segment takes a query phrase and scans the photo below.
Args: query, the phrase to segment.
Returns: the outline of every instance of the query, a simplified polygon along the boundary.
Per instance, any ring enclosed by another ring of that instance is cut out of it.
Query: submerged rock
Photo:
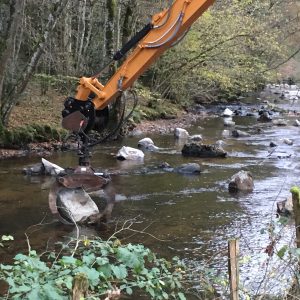
[[[252,136],[248,133],[240,130],[233,130],[232,132],[232,136],[237,138],[242,137],[247,137]]]
[[[144,158],[144,154],[141,150],[130,147],[123,146],[118,152],[116,156],[118,160],[143,160]]]
[[[226,129],[227,130],[223,130],[222,132],[222,136],[225,137],[229,137],[230,135],[230,131]]]
[[[23,169],[23,173],[30,176],[36,176],[49,175],[53,176],[61,174],[65,172],[65,169],[43,158],[42,157],[42,162],[40,163],[35,164],[31,166],[29,166]]]
[[[196,143],[189,143],[185,144],[182,150],[182,156],[197,157],[207,158],[212,157],[220,157],[224,158],[227,154],[222,148],[215,145],[207,145]]]
[[[23,174],[31,176],[40,176],[45,174],[45,169],[42,163],[39,163],[23,168],[22,173],[23,171]]]
[[[183,174],[199,174],[201,172],[201,168],[199,164],[195,163],[186,163],[188,164],[184,164],[178,167],[174,168],[174,172],[180,173]]]
[[[276,119],[278,120],[273,120],[273,125],[280,126],[287,126],[288,124],[286,123],[288,122],[282,119]]]
[[[247,171],[242,170],[240,171],[231,177],[228,188],[229,192],[248,191],[248,192],[253,191],[254,185],[253,178],[251,173]]]
[[[224,126],[231,127],[235,126],[235,122],[230,118],[226,118],[228,119],[224,119]]]

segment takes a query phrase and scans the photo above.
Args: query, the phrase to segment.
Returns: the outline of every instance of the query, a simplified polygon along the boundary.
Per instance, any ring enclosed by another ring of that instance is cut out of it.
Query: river
[[[92,228],[81,228],[83,234],[97,234],[105,238],[109,236],[127,220],[132,220],[134,229],[146,231],[155,237],[145,234],[136,234],[125,241],[142,242],[161,255],[168,257],[177,255],[185,259],[188,264],[196,268],[209,259],[208,265],[226,270],[227,241],[232,238],[240,238],[241,255],[246,258],[241,270],[241,284],[256,295],[265,292],[283,292],[278,285],[285,286],[283,276],[267,283],[263,280],[271,270],[269,256],[264,252],[269,243],[268,227],[271,222],[275,220],[276,202],[287,198],[291,186],[299,184],[299,155],[300,141],[298,136],[300,128],[292,126],[295,116],[285,115],[284,118],[290,122],[288,126],[279,127],[262,124],[262,132],[257,134],[257,116],[239,116],[232,118],[236,123],[236,128],[250,132],[252,137],[236,138],[223,136],[224,126],[224,118],[212,115],[197,121],[189,130],[189,134],[202,134],[204,143],[210,144],[220,140],[224,141],[224,148],[228,154],[227,158],[211,159],[187,158],[182,156],[180,152],[182,144],[174,139],[173,135],[148,134],[158,147],[168,149],[157,153],[147,152],[143,163],[124,161],[117,161],[113,155],[124,145],[136,147],[138,142],[143,136],[125,138],[121,141],[105,143],[93,149],[92,164],[94,168],[106,170],[110,173],[122,173],[111,177],[117,194],[117,201],[107,230],[97,232]],[[31,248],[43,250],[52,243],[74,233],[74,228],[54,221],[48,207],[48,195],[51,177],[30,177],[22,175],[21,168],[41,161],[38,157],[0,160],[0,234],[12,234],[16,240],[8,250],[2,250],[2,261],[6,262],[12,253],[26,250],[27,246],[24,232],[29,233]],[[253,173],[255,187],[253,193],[233,195],[228,192],[228,179],[242,168]],[[163,162],[168,162],[172,167],[189,162],[198,162],[203,170],[200,175],[190,176],[164,171],[156,167]],[[77,166],[77,153],[55,153],[47,159],[63,167]],[[290,241],[292,237],[290,226],[282,244]],[[282,106],[287,107],[294,105],[293,110],[298,109],[297,105],[282,100]],[[294,143],[291,147],[283,142],[284,137],[293,139]],[[279,145],[273,153],[269,145],[272,141]],[[225,107],[217,107],[216,111],[221,112]],[[246,107],[248,111],[252,109],[252,105]],[[231,109],[238,108],[232,105]]]

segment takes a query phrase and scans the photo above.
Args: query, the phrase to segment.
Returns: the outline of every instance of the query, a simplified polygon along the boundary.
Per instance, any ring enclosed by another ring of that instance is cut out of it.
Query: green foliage
[[[281,61],[286,57],[287,49],[282,40],[289,25],[282,14],[283,10],[278,7],[271,9],[267,1],[237,1],[231,0],[217,2],[211,10],[205,13],[196,23],[185,39],[177,47],[166,53],[163,57],[152,69],[151,78],[155,78],[153,86],[159,92],[180,102],[186,99],[195,99],[200,102],[223,97],[229,99],[234,98],[239,95],[254,91],[262,87],[266,82],[275,78],[276,70],[268,71],[276,62]],[[281,26],[277,25],[281,19]]]
[[[172,262],[159,258],[147,248],[139,244],[135,245],[131,244],[123,245],[117,240],[113,241],[103,241],[98,238],[90,241],[81,240],[75,254],[67,246],[63,244],[63,253],[60,257],[55,253],[49,253],[45,256],[40,256],[34,251],[30,251],[29,255],[17,254],[12,265],[0,265],[0,279],[6,281],[9,286],[9,293],[12,299],[52,299],[61,300],[68,299],[72,289],[73,278],[77,274],[82,274],[87,277],[89,284],[89,295],[94,299],[98,299],[108,291],[116,287],[120,289],[122,294],[130,295],[134,293],[145,292],[150,295],[152,299],[185,299],[181,282],[183,275],[184,266],[178,258],[174,258]]]
[[[148,88],[139,84],[135,87],[138,93],[140,101],[140,105],[137,106],[132,116],[133,122],[138,123],[144,120],[169,119],[176,118],[178,114],[181,105],[170,103],[169,99],[162,99],[161,94],[153,92]]]
[[[300,191],[299,187],[292,187],[290,191],[292,193],[293,197],[296,197],[297,198],[299,205],[300,203]]]
[[[38,142],[61,141],[66,134],[65,130],[53,128],[49,125],[45,125],[33,124],[14,129],[8,130],[10,129],[4,129],[2,135],[0,133],[0,144],[2,147],[11,148],[11,147],[16,148],[24,147],[29,143]]]

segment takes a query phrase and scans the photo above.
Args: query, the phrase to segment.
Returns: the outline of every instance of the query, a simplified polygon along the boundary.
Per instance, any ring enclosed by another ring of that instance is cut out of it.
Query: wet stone
[[[202,135],[198,134],[199,135],[194,135],[189,137],[190,140],[193,141],[198,142],[203,140]]]
[[[174,132],[175,137],[179,139],[184,139],[189,138],[189,134],[187,130],[180,128],[176,128]]]
[[[280,126],[287,126],[288,124],[286,123],[288,122],[282,119],[276,119],[278,120],[273,120],[273,125]]]
[[[293,141],[290,139],[286,138],[282,141],[287,145],[293,145]]]
[[[220,157],[225,158],[227,154],[222,148],[215,145],[207,145],[196,143],[189,143],[185,144],[182,150],[182,154],[183,156],[194,157],[200,157],[204,158],[215,157]]]
[[[186,163],[188,164],[184,164],[178,167],[174,168],[174,172],[180,173],[183,174],[199,174],[201,172],[201,168],[199,164],[195,163]]]
[[[145,138],[141,140],[138,143],[138,147],[144,150],[151,151],[158,151],[159,149],[159,147],[155,146],[153,140],[149,138]]]
[[[242,137],[249,137],[250,135],[249,133],[239,130],[233,130],[232,132],[232,136],[237,138]]]
[[[253,191],[254,185],[253,178],[251,173],[247,171],[242,170],[232,176],[229,183],[228,188],[229,192],[233,192],[244,191],[248,192]]]
[[[143,160],[144,158],[144,154],[141,150],[129,147],[123,146],[118,152],[116,157],[117,157],[118,160]]]
[[[44,175],[45,173],[45,168],[43,164],[41,163],[37,163],[37,164],[23,168],[23,174],[31,176],[37,176]]]
[[[272,118],[269,112],[267,111],[261,111],[260,110],[259,115],[258,121],[261,122],[272,122]]]

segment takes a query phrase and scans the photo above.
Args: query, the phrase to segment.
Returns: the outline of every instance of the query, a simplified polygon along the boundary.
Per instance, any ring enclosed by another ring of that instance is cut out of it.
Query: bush
[[[92,240],[83,240],[75,241],[78,245],[76,252],[67,245],[63,245],[62,255],[58,256],[53,252],[40,256],[34,251],[30,251],[30,255],[19,254],[15,256],[13,265],[0,265],[0,279],[7,282],[9,295],[14,299],[54,299],[58,300],[69,299],[72,289],[74,277],[79,274],[87,278],[89,299],[100,299],[100,295],[106,295],[109,290],[119,289],[122,294],[132,295],[134,293],[147,293],[153,299],[186,299],[182,291],[181,278],[182,280],[184,265],[175,257],[172,262],[159,258],[149,249],[140,244],[132,244],[122,245],[119,240],[102,241],[99,237]]]

